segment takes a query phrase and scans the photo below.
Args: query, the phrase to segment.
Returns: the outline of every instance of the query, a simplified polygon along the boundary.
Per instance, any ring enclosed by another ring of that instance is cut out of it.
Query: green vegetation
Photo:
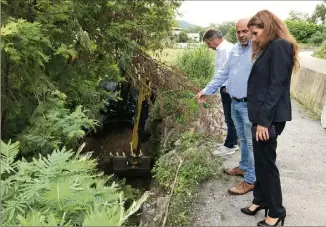
[[[20,161],[14,161],[19,151],[19,142],[5,144],[2,140],[1,142],[1,196],[2,200],[1,219],[1,226],[16,226],[20,225],[27,226],[65,226],[100,226],[104,225],[115,226],[121,226],[127,219],[131,215],[137,211],[146,198],[146,194],[138,201],[132,203],[129,207],[125,208],[125,204],[126,198],[122,195],[124,194],[115,182],[109,177],[97,172],[96,167],[96,160],[92,160],[86,155],[81,155],[79,150],[75,156],[73,150],[67,150],[64,148],[60,150],[55,150],[50,154],[46,156],[40,156],[28,162],[24,159]]]
[[[52,2],[41,0],[30,3],[23,3],[18,0],[8,2],[2,1],[1,19],[2,74],[1,79],[2,97],[1,114],[2,118],[1,133],[4,140],[19,140],[29,134],[34,127],[41,128],[45,121],[52,121],[51,127],[47,127],[47,136],[41,140],[25,143],[31,145],[28,149],[37,153],[39,149],[43,149],[43,143],[53,144],[52,139],[61,146],[65,143],[57,137],[57,126],[53,120],[54,115],[60,119],[67,114],[77,115],[76,111],[80,111],[78,119],[70,118],[68,123],[73,129],[62,130],[60,137],[69,137],[73,134],[72,140],[76,141],[85,135],[85,131],[75,131],[80,129],[80,125],[89,130],[93,126],[89,120],[96,118],[100,110],[104,108],[105,100],[116,95],[104,90],[100,85],[101,81],[122,81],[118,68],[124,67],[130,60],[133,44],[141,44],[145,49],[152,50],[162,47],[164,40],[168,35],[174,23],[174,10],[180,5],[180,1],[158,1],[147,0],[131,4],[127,1],[109,1],[105,0],[87,1],[60,1]],[[149,32],[156,35],[148,37]],[[39,133],[40,129],[34,132]]]
[[[321,31],[323,30],[323,26],[318,26],[318,25],[314,23],[310,23],[305,21],[293,20],[295,21],[287,20],[285,22],[288,28],[291,33],[296,39],[298,42],[307,43],[317,31]]]
[[[190,210],[192,203],[196,197],[196,193],[201,182],[216,175],[221,178],[221,160],[212,158],[211,151],[215,148],[216,138],[207,138],[191,131],[191,124],[198,114],[193,114],[198,108],[197,104],[190,99],[195,95],[188,91],[167,91],[159,93],[157,102],[152,111],[152,118],[160,122],[164,120],[164,127],[169,128],[180,129],[172,131],[172,135],[164,141],[165,145],[160,147],[160,157],[153,171],[155,175],[155,179],[163,189],[164,188],[168,194],[173,190],[171,200],[169,206],[168,220],[167,224],[171,226],[191,225],[193,221]],[[214,72],[214,52],[203,45],[193,49],[173,49],[163,50],[158,57],[171,64],[175,65],[183,71],[189,80],[200,87],[204,87],[211,78]],[[326,48],[324,31],[326,31],[324,25],[318,25],[313,21],[301,19],[309,15],[306,15],[294,12],[286,22],[290,31],[300,44],[300,48],[314,48],[319,45],[321,45],[314,55],[321,58],[325,52]],[[219,28],[226,32],[226,39],[231,42],[237,42],[235,28],[231,22],[218,25],[212,25],[211,27]],[[190,29],[200,32],[207,29],[195,27]],[[176,145],[176,140],[179,145]]]
[[[159,98],[155,103],[153,108],[151,114],[154,120],[163,119],[167,117],[171,118],[170,122],[172,122],[176,128],[176,124],[180,124],[180,126],[188,126],[190,122],[193,122],[199,114],[199,107],[197,102],[193,99],[194,93],[190,91],[185,91],[181,90],[179,91],[169,90],[167,91],[158,92]]]
[[[184,43],[188,41],[189,40],[186,32],[185,31],[181,31],[177,37],[176,40],[176,42],[180,43]]]
[[[325,39],[323,43],[313,54],[313,56],[319,58],[326,59],[326,41]]]
[[[311,21],[317,23],[315,22],[319,22],[318,21],[325,25],[326,21],[326,1],[324,0],[323,1],[323,3],[318,4],[315,9],[312,15],[311,16]]]
[[[177,66],[180,69],[185,73],[186,77],[192,81],[195,85],[202,87],[206,85],[210,80],[214,74],[215,70],[215,52],[210,49],[204,44],[194,48],[176,49],[164,49],[159,52],[159,51],[152,53],[153,57],[158,59],[171,65]]]
[[[196,198],[196,194],[199,184],[205,180],[222,173],[221,163],[221,159],[216,158],[212,158],[211,151],[215,148],[216,140],[191,132],[186,132],[181,137],[180,141],[180,146],[176,147],[174,151],[163,156],[158,160],[157,164],[153,170],[155,177],[161,186],[169,193],[174,185],[173,183],[176,177],[177,170],[180,164],[179,157],[182,161],[178,174],[176,184],[173,191],[171,202],[169,208],[169,212],[167,224],[170,226],[182,226],[191,225],[193,222],[190,211],[192,202]]]
[[[199,118],[200,112],[198,103],[193,99],[194,93],[190,91],[186,90],[181,90],[177,91],[173,90],[168,90],[164,91],[157,91],[157,98],[151,110],[150,115],[150,120],[151,124],[153,148],[152,149],[152,156],[157,159],[169,151],[174,147],[174,142],[179,139],[180,135],[181,134],[187,131],[191,128],[191,124]],[[165,133],[163,129],[159,130],[162,126],[162,122],[164,122],[164,127],[168,129],[172,129],[164,139],[162,138]]]
[[[195,84],[201,87],[205,86],[211,79],[214,74],[215,68],[215,52],[211,50],[204,45],[201,45],[200,47],[192,49],[187,49],[179,55],[177,59],[175,64],[181,69],[185,72],[186,76]]]
[[[175,10],[180,6],[181,1],[154,0],[132,1],[122,0],[38,1],[3,0],[1,4],[1,133],[1,225],[48,226],[101,226],[105,225],[118,226],[125,224],[130,216],[135,213],[146,198],[127,186],[113,181],[111,177],[105,176],[96,169],[96,161],[87,155],[81,155],[81,148],[76,154],[80,142],[90,130],[94,130],[100,110],[105,110],[105,103],[108,98],[118,100],[119,94],[104,89],[101,83],[109,81],[119,82],[125,80],[120,72],[130,63],[135,45],[141,46],[144,51],[153,53],[173,42],[168,37],[175,22]],[[165,150],[161,149],[162,153],[174,148],[174,142],[180,138],[181,145],[175,147],[175,151],[162,156],[153,170],[155,178],[167,192],[172,189],[179,160],[176,156],[183,160],[172,197],[168,221],[169,225],[187,225],[192,223],[189,214],[189,208],[200,182],[221,172],[221,160],[212,158],[210,152],[215,146],[215,139],[191,132],[190,125],[198,118],[200,109],[198,103],[193,99],[194,91],[187,90],[177,91],[158,89],[156,101],[151,113],[151,119],[158,122],[163,121],[168,126],[176,130],[166,143]],[[214,72],[214,53],[205,46],[193,49],[165,51],[159,57],[165,56],[167,61],[179,67],[196,87],[203,87],[211,78]],[[288,21],[290,29],[298,40],[322,46],[314,53],[318,57],[325,57],[325,28],[321,25],[312,24],[317,21],[325,22],[324,9],[321,4],[316,10],[310,22],[303,22],[298,19]],[[236,42],[233,22],[225,22],[218,27],[226,33],[226,38],[232,42]],[[197,26],[188,29],[194,32],[199,32],[202,36],[206,29]]]
[[[225,38],[230,42],[232,43],[236,43],[238,42],[236,34],[236,29],[235,27],[231,27],[228,31]]]
[[[326,34],[326,28],[325,26],[324,30],[320,31],[318,31],[312,35],[310,39],[309,38],[309,43],[313,44],[314,45],[321,45],[324,40],[325,40]]]
[[[231,30],[229,29],[235,28],[235,22],[233,21],[227,21],[223,22],[217,25],[217,29],[219,29],[222,33],[223,35],[227,35],[227,33]]]
[[[296,39],[297,41],[301,43],[301,47],[308,45],[308,47],[313,47],[315,50],[313,56],[320,58],[325,58],[326,54],[325,55],[326,27],[325,23],[326,13],[326,2],[324,1],[317,5],[314,11],[311,15],[304,13],[293,11],[291,11],[287,20],[285,21],[291,33]],[[314,48],[316,46],[319,48]]]
[[[45,0],[27,1],[14,0],[10,1],[3,0],[1,4],[1,131],[2,138],[1,151],[1,180],[1,226],[25,225],[30,226],[84,225],[88,226],[123,225],[129,216],[138,210],[140,205],[145,197],[127,208],[125,203],[129,198],[123,198],[123,191],[127,191],[125,195],[135,199],[139,198],[131,189],[117,184],[96,170],[96,161],[84,156],[74,154],[85,135],[97,125],[97,118],[101,110],[105,110],[105,103],[109,98],[117,101],[119,94],[104,89],[103,82],[113,81],[117,82],[125,80],[120,72],[130,63],[134,46],[139,44],[146,51],[153,51],[165,46],[168,35],[175,23],[175,10],[180,6],[181,1],[146,0],[142,1],[113,0],[49,1]]]
[[[192,122],[199,115],[193,114],[198,107],[191,99],[194,95],[189,91],[166,91],[159,93],[159,97],[152,113],[152,117],[159,122],[163,120],[166,128],[172,127],[178,129],[172,132],[172,136],[162,142],[165,146],[160,145],[160,157],[153,171],[155,174],[155,179],[168,193],[173,189],[172,198],[169,205],[168,222],[169,225],[190,225],[193,221],[189,211],[198,189],[198,185],[204,180],[221,173],[221,160],[212,159],[210,152],[215,147],[216,138],[212,138],[206,139],[202,136],[192,132],[190,126]],[[170,64],[175,65],[183,71],[189,80],[200,87],[204,87],[211,78],[214,72],[214,52],[203,45],[193,49],[168,49],[164,50],[157,56]],[[297,16],[299,17],[286,20],[289,30],[300,43],[300,48],[314,48],[322,43],[325,38],[324,34],[325,30],[324,25],[318,25],[312,21],[304,21],[299,18],[303,15]],[[219,28],[226,30],[227,27],[226,39],[233,43],[237,42],[235,27],[230,23],[226,23]],[[175,141],[179,140],[181,132],[181,146],[175,146]],[[191,29],[201,32],[207,29],[195,27]],[[176,175],[180,162],[179,158],[183,161],[177,175]],[[325,51],[325,47],[320,47],[318,53]],[[176,178],[176,185],[173,184]],[[219,27],[217,24],[213,27]]]
[[[193,123],[201,118],[199,105],[193,98],[196,91],[184,90],[168,90],[166,91],[158,91],[156,101],[153,108],[150,113],[152,122],[161,122],[164,127],[163,131],[167,130],[164,138],[158,139],[159,143],[157,155],[159,158],[153,170],[155,178],[159,185],[167,193],[173,192],[169,206],[167,225],[172,226],[183,226],[192,224],[191,209],[193,200],[195,199],[199,184],[205,180],[217,175],[221,174],[221,160],[212,158],[211,152],[215,149],[216,142],[219,141],[217,137],[211,137],[193,132]],[[161,55],[171,64],[176,66],[183,71],[188,80],[199,87],[204,87],[214,74],[215,53],[204,45],[191,49],[171,49],[163,51]],[[182,161],[178,174],[176,175],[180,162],[180,158]],[[160,128],[157,124],[151,126],[156,129]]]

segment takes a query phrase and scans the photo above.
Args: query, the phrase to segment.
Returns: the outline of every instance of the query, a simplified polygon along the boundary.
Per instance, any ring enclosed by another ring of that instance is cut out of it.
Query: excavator
[[[149,133],[145,130],[145,126],[149,111],[149,104],[155,101],[155,96],[151,88],[151,84],[149,79],[139,75],[130,75],[129,71],[129,78],[133,76],[133,80],[129,80],[119,83],[111,84],[111,90],[115,90],[120,92],[122,100],[118,102],[110,102],[111,108],[111,115],[107,116],[108,119],[121,118],[130,120],[132,125],[132,135],[129,143],[130,149],[122,153],[117,153],[111,152],[110,155],[113,172],[119,175],[141,174],[150,173],[152,165],[152,160],[151,156],[143,154],[141,148],[141,144],[149,137]]]
[[[157,87],[176,90],[182,89],[193,90],[199,90],[194,86],[181,79],[186,77],[178,71],[151,57],[141,50],[141,48],[135,47],[131,62],[127,67],[119,67],[121,76],[127,79],[119,85],[117,86],[123,100],[119,102],[111,102],[112,105],[117,105],[112,113],[117,117],[120,118],[125,115],[127,119],[132,119],[131,121],[133,129],[131,138],[129,151],[117,153],[110,153],[112,160],[113,173],[138,172],[150,172],[153,162],[152,158],[148,155],[144,154],[141,149],[141,144],[145,141],[148,136],[148,134],[145,129],[146,120],[148,116],[150,104],[155,102],[156,89]]]

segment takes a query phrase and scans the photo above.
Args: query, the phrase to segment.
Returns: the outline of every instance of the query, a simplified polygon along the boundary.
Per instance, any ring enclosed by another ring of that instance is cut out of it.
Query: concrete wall
[[[323,108],[326,104],[326,72],[324,73],[317,72],[313,70],[303,67],[301,67],[300,71],[296,73],[292,76],[291,92],[292,96],[313,112],[319,116],[321,115]]]

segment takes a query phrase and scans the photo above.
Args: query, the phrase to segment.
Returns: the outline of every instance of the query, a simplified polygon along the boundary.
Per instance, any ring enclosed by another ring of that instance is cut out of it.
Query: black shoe
[[[247,215],[253,216],[259,211],[263,209],[265,210],[265,217],[267,217],[268,208],[265,206],[260,206],[258,207],[253,211],[248,208],[250,207],[243,208],[242,207],[241,212]]]
[[[274,225],[270,225],[265,222],[265,220],[262,221],[257,223],[257,226],[277,226],[280,222],[282,227],[283,225],[284,227],[285,217],[287,216],[282,216],[284,217],[280,217]]]

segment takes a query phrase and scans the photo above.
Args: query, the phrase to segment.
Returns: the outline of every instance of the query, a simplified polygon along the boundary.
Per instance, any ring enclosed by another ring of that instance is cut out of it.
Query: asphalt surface
[[[312,56],[313,51],[303,51],[299,53],[299,59],[301,66],[318,72],[326,74],[326,60],[313,57]]]
[[[287,124],[283,132],[278,141],[278,152],[277,164],[280,171],[283,194],[283,204],[287,210],[287,216],[285,222],[285,226],[326,226],[326,130],[321,127],[320,122],[310,119],[306,113],[293,101],[293,120]],[[226,176],[225,179],[217,179],[211,180],[201,185],[198,196],[193,208],[193,214],[196,220],[193,226],[256,226],[256,223],[264,219],[264,211],[258,212],[255,217],[246,216],[240,212],[240,209],[250,204],[253,197],[251,192],[241,196],[232,196],[227,193],[228,188],[241,181],[241,177],[230,177]],[[237,166],[240,159],[240,151],[225,157],[225,167],[233,167]]]

